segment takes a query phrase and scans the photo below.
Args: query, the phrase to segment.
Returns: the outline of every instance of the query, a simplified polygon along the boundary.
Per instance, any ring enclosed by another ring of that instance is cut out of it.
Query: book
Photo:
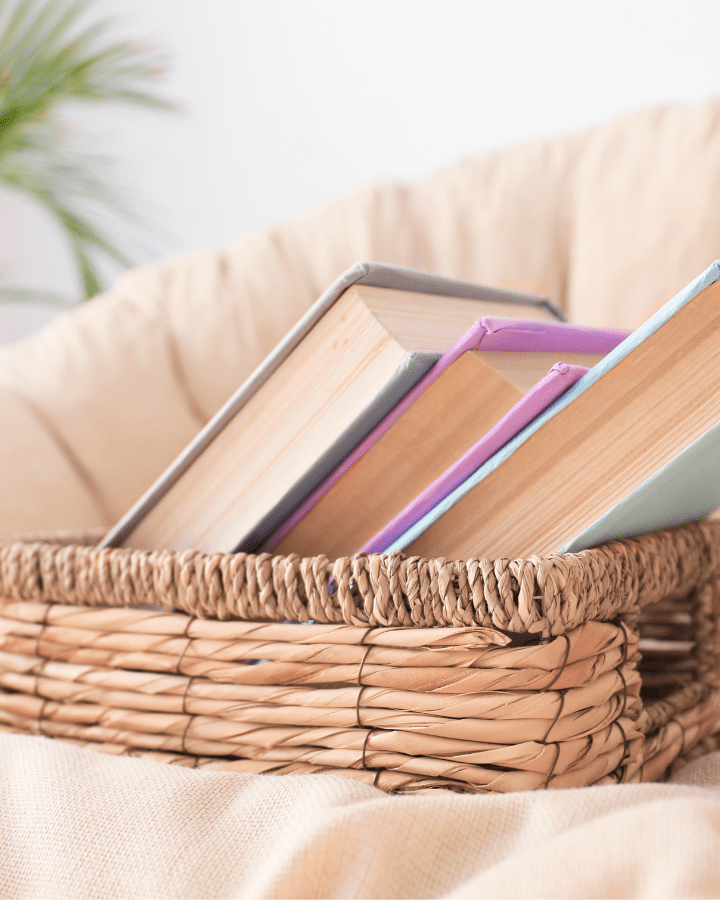
[[[424,378],[270,538],[262,549],[282,554],[295,552],[306,557],[324,553],[330,558],[364,552],[381,552],[387,523],[392,531],[399,526],[395,519],[400,514],[406,527],[418,518],[428,502],[425,492],[431,490],[436,503],[442,489],[447,492],[458,482],[458,473],[476,467],[618,344],[628,332],[549,322],[542,323],[495,317],[482,317],[438,362]],[[572,364],[555,366],[560,354]]]
[[[720,506],[720,359],[716,346],[720,325],[720,262],[715,263],[639,328],[520,433],[386,548],[424,556],[519,558],[561,551],[578,551],[602,542],[703,518]]]
[[[587,367],[556,362],[545,377],[536,384],[503,416],[483,434],[481,438],[433,481],[423,489],[398,513],[360,547],[360,551],[368,554],[385,552],[402,534],[429,512],[495,453],[586,373]]]
[[[383,419],[483,314],[506,316],[520,313],[523,319],[558,322],[563,315],[545,298],[485,287],[401,267],[362,262],[341,275],[174,462],[106,536],[100,546],[124,546],[145,549],[228,551],[259,546]]]

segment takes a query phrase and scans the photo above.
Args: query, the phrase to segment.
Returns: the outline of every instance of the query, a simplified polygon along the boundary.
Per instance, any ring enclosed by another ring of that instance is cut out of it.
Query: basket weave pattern
[[[337,771],[396,792],[439,786],[490,792],[659,778],[675,758],[704,743],[720,725],[717,661],[720,566],[720,524],[700,523],[575,554],[516,560],[428,560],[392,555],[339,559],[104,550],[82,545],[82,540],[15,542],[0,550],[0,728],[45,734],[111,753],[145,755],[177,764],[258,772]]]

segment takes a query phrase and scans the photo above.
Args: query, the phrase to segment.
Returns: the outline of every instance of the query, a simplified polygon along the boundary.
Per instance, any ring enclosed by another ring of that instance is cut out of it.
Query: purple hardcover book
[[[270,551],[298,524],[317,503],[402,416],[442,373],[465,352],[470,350],[528,352],[584,353],[608,353],[629,335],[627,331],[574,325],[560,322],[530,321],[497,317],[482,317],[468,330],[452,348],[442,355],[436,364],[366,438],[359,444],[331,474],[264,543],[262,550]],[[568,373],[562,374],[552,372],[538,383],[514,409],[522,405],[528,411],[536,404],[535,416],[583,374],[580,366],[566,366]],[[507,440],[534,416],[530,416],[521,426],[516,423],[514,432],[508,434]],[[573,381],[568,380],[570,369],[576,372]],[[512,414],[514,410],[503,418],[504,423]],[[491,429],[493,434],[501,423]],[[543,397],[548,398],[540,405]]]
[[[550,370],[535,386],[472,447],[438,478],[424,490],[393,519],[360,548],[359,552],[372,553],[382,553],[423,516],[433,508],[571,386],[589,370],[584,367],[557,363]]]

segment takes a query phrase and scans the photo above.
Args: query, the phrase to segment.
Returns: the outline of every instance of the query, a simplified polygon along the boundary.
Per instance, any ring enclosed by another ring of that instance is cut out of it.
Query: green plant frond
[[[30,73],[37,70],[46,60],[57,54],[56,44],[65,31],[72,28],[81,11],[80,5],[75,3],[62,7],[54,0],[40,4],[35,0],[24,0],[18,6],[2,36],[0,47],[0,67],[14,74],[10,86],[18,99],[27,88]]]
[[[101,183],[97,184],[82,165],[69,161],[62,162],[54,161],[42,171],[37,166],[29,165],[18,159],[13,167],[7,159],[4,168],[0,160],[0,178],[7,184],[33,197],[57,219],[66,235],[79,267],[85,290],[85,296],[90,297],[99,291],[100,280],[92,256],[99,253],[123,266],[131,265],[130,255],[118,246],[117,241],[109,237],[93,215],[88,198],[108,210],[116,210],[121,217],[124,212],[115,193]]]
[[[118,194],[110,187],[111,175],[109,163],[106,157],[75,148],[66,137],[62,127],[51,119],[45,122],[32,123],[15,133],[15,143],[7,146],[4,153],[0,154],[0,180],[23,190],[25,182],[31,187],[43,184],[54,193],[80,196],[109,203],[117,203]]]
[[[40,92],[49,90],[58,96],[97,100],[115,99],[130,90],[153,102],[162,102],[150,92],[139,90],[139,83],[154,76],[158,70],[157,63],[148,51],[144,59],[131,63],[126,49],[123,45],[106,47],[101,51],[94,52],[88,41],[83,35],[60,47],[52,54],[36,55],[32,66],[28,70],[24,86],[32,100]]]
[[[70,243],[88,297],[100,290],[100,282],[94,258],[99,253],[124,265],[130,264],[129,256],[106,233],[100,222],[132,218],[118,193],[112,190],[109,166],[104,158],[73,150],[67,131],[61,124],[56,112],[68,101],[111,101],[169,109],[174,106],[151,90],[150,83],[165,70],[165,56],[151,47],[115,39],[113,21],[106,19],[90,21],[91,0],[0,0],[0,181],[35,198],[59,221]]]
[[[0,167],[0,179],[10,187],[33,197],[50,211],[72,235],[94,242],[99,249],[123,264],[128,264],[130,253],[116,249],[117,242],[105,235],[106,228],[100,222],[113,223],[115,227],[121,222],[141,223],[139,217],[128,207],[121,195],[107,184],[78,166],[75,161],[59,162],[51,165],[47,163],[44,169],[31,165],[23,165],[19,159],[16,165]]]
[[[80,271],[85,297],[88,299],[100,293],[102,289],[98,273],[88,255],[84,250],[81,243],[77,242],[72,242],[72,248]]]
[[[120,250],[107,238],[101,232],[97,227],[78,213],[56,204],[54,211],[64,226],[71,238],[71,242],[80,247],[92,248],[104,252],[107,256],[124,265],[129,265],[130,261],[124,253]]]
[[[5,105],[24,107],[32,114],[38,101],[56,103],[64,99],[108,100],[112,99],[168,107],[168,103],[143,85],[164,70],[165,58],[157,51],[122,42],[107,43],[101,39],[113,25],[110,21],[94,24],[76,34],[68,32],[78,16],[66,13],[48,34],[33,34],[34,41],[21,40],[21,48],[11,48],[9,61],[0,53],[0,71],[13,70],[14,74],[5,91]],[[57,4],[51,0],[45,0],[46,8],[56,8]],[[71,9],[81,11],[88,5],[82,2]],[[0,36],[0,47],[5,43]]]
[[[40,4],[35,0],[23,0],[14,4],[6,0],[0,2],[0,17],[10,16],[3,28],[3,42],[0,51],[0,59],[3,65],[18,65],[28,49],[32,47],[38,36],[58,12],[58,8],[55,2]],[[77,9],[77,3],[72,3],[66,6],[66,12],[74,16]]]
[[[36,14],[39,19],[19,34],[0,33],[0,72],[2,76],[4,105],[33,108],[40,99],[45,103],[71,98],[94,99],[125,99],[130,95],[134,101],[163,106],[169,105],[144,85],[163,71],[166,62],[162,54],[152,49],[120,41],[107,41],[112,29],[112,20],[106,20],[81,28],[77,27],[79,16],[89,8],[88,2],[79,2],[68,6],[55,0],[25,0],[18,7],[25,15]],[[19,26],[14,17],[8,30],[16,32]]]

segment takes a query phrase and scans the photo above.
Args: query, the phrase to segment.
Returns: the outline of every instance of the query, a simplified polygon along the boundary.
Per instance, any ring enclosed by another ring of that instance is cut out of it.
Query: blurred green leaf
[[[175,107],[155,93],[152,85],[165,70],[165,56],[153,47],[114,39],[115,24],[109,19],[92,21],[92,0],[0,0],[0,182],[35,198],[57,219],[68,239],[88,298],[102,289],[97,260],[103,256],[125,265],[131,264],[127,254],[100,223],[132,218],[121,198],[111,187],[112,173],[107,159],[77,149],[78,140],[63,127],[60,115],[72,102],[93,103],[118,102],[169,110]]]

